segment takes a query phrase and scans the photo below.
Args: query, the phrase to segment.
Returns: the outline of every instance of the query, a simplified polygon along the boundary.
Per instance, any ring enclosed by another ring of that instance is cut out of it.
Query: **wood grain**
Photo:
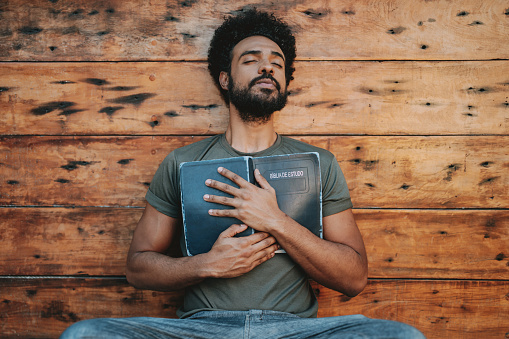
[[[509,238],[509,211],[447,210],[361,210],[354,210],[357,223],[363,236],[368,255],[370,278],[453,279],[509,279],[509,254],[506,249]],[[78,275],[101,276],[120,276],[124,274],[126,256],[134,229],[142,213],[142,209],[124,208],[0,208],[0,238],[3,244],[0,248],[0,275],[20,275],[55,276]],[[177,253],[180,249],[176,243],[172,253]]]
[[[116,276],[123,276],[125,272],[126,257],[135,227],[142,214],[143,209],[123,208],[0,208],[0,217],[3,221],[0,225],[0,238],[5,245],[0,249],[0,260],[3,264],[0,268],[0,275],[30,275],[47,276],[80,275],[99,276],[103,275]]]
[[[441,338],[445,335],[450,338],[499,338],[504,336],[509,327],[506,315],[509,311],[507,300],[508,283],[499,281],[428,281],[370,280],[365,290],[358,296],[352,299],[318,285],[314,284],[320,306],[319,317],[362,313],[369,317],[401,321],[417,327],[429,338]],[[175,317],[176,310],[182,302],[182,292],[157,292],[138,290],[131,287],[122,279],[74,279],[70,278],[54,279],[26,279],[0,278],[0,286],[2,293],[0,300],[0,329],[4,335],[28,338],[45,337],[56,337],[71,324],[79,320],[101,317],[123,317],[142,316]]]
[[[386,208],[507,208],[508,186],[508,154],[505,146],[509,140],[503,137],[405,137],[378,136],[374,137],[300,137],[296,138],[330,150],[335,155],[345,175],[355,208],[381,207]]]
[[[509,288],[509,283],[504,281],[425,281],[375,280],[369,282],[365,290],[357,297],[350,299],[324,287],[319,287],[319,317],[353,314],[362,314],[368,317],[395,320],[415,326],[428,338],[502,338],[507,335],[509,328],[509,321],[505,315],[509,310],[508,296]]]
[[[299,54],[301,59],[390,60],[428,60],[507,59],[509,55],[506,38],[509,34],[506,2],[493,0],[480,2],[475,0],[455,1],[440,0],[415,2],[402,0],[362,1],[347,0],[339,3],[324,0],[308,1],[226,1],[155,1],[134,3],[116,0],[93,2],[78,0],[62,2],[37,0],[16,0],[2,3],[0,26],[0,59],[6,61],[82,61],[139,60],[203,60],[206,56],[208,45],[214,30],[222,22],[223,16],[251,6],[273,12],[288,22],[295,32]]]
[[[369,261],[369,277],[376,278],[443,279],[498,279],[509,280],[509,258],[507,245],[509,241],[509,211],[505,210],[354,210],[357,223],[363,236]]]
[[[0,306],[0,331],[6,336],[28,338],[56,338],[69,326],[76,321],[93,318],[106,317],[121,317],[144,316],[175,317],[176,309],[181,305],[184,293],[178,292],[165,293],[133,289],[124,279],[104,279],[44,278],[20,279],[0,278],[0,287],[2,291]]]
[[[496,61],[484,62],[297,62],[295,79],[290,85],[290,96],[288,106],[276,115],[276,129],[283,134],[304,135],[308,134],[437,135],[461,135],[472,134],[509,135],[509,61]],[[0,134],[9,135],[163,135],[216,134],[225,131],[228,121],[227,109],[212,81],[204,63],[162,63],[145,62],[141,63],[9,63],[0,65],[0,123]]]
[[[421,137],[349,136],[321,137],[297,137],[311,144],[330,150],[338,160],[347,180],[355,208],[504,208],[508,207],[509,167],[509,155],[506,150],[509,138],[505,136],[453,137]],[[0,137],[0,152],[3,156],[0,162],[0,204],[20,206],[52,206],[56,205],[75,206],[144,206],[144,196],[155,172],[160,163],[171,150],[201,138],[180,137],[48,137]]]

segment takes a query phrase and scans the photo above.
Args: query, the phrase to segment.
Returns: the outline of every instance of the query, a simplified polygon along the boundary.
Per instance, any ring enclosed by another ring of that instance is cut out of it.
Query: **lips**
[[[259,84],[263,86],[264,87],[276,87],[275,83],[272,80],[268,79],[262,79],[258,81],[254,84]]]
[[[250,86],[251,87],[258,85],[261,87],[266,88],[275,88],[279,91],[280,90],[280,86],[278,82],[274,78],[269,75],[263,75],[261,76],[256,78],[251,81]]]

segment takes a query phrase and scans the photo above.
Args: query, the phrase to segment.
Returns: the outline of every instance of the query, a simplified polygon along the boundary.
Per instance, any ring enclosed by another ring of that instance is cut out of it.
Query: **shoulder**
[[[217,135],[210,137],[206,138],[178,148],[170,152],[163,161],[163,164],[175,163],[178,167],[179,163],[200,160],[203,156],[205,154],[218,143],[222,135]]]
[[[286,151],[290,153],[294,153],[315,152],[319,154],[320,160],[321,165],[328,167],[332,162],[336,162],[336,159],[333,153],[323,148],[309,144],[305,142],[299,140],[284,136],[282,136],[282,147],[286,149]]]

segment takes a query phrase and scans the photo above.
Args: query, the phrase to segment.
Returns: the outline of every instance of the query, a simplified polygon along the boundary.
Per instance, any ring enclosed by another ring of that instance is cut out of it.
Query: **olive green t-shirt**
[[[208,279],[185,290],[184,305],[177,311],[177,315],[182,318],[204,310],[247,310],[254,309],[278,311],[292,313],[302,317],[316,317],[318,306],[316,298],[308,282],[308,278],[301,268],[286,254],[281,253],[240,277],[225,279]],[[223,133],[174,150],[164,159],[153,178],[146,196],[147,202],[163,214],[182,220],[181,212],[179,167],[182,162],[217,159],[249,155],[255,157],[310,152],[318,152],[320,161],[322,192],[322,213],[324,217],[350,209],[352,205],[345,179],[333,154],[326,150],[286,137],[279,135],[274,145],[263,151],[254,153],[243,153],[232,148],[228,143]],[[186,254],[185,245],[182,234],[181,240],[182,252]]]

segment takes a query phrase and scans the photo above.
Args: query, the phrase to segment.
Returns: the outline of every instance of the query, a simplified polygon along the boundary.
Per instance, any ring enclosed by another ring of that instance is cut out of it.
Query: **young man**
[[[352,205],[343,175],[333,155],[328,151],[276,134],[272,114],[285,106],[288,86],[294,70],[295,41],[288,26],[273,16],[253,9],[228,19],[216,30],[209,52],[209,69],[229,107],[231,120],[225,133],[189,145],[171,152],[160,166],[146,195],[147,206],[134,234],[127,262],[127,279],[134,287],[165,291],[186,288],[184,305],[178,310],[179,319],[140,318],[87,320],[71,326],[62,337],[100,337],[223,338],[334,337],[338,336],[422,338],[422,334],[410,326],[390,321],[369,319],[360,315],[328,318],[316,318],[318,305],[307,278],[352,297],[360,293],[367,283],[367,260],[363,241],[351,211]],[[258,171],[254,174],[259,187],[247,182],[225,168],[218,168],[219,173],[233,181],[237,187],[208,180],[202,184],[230,194],[231,198],[205,194],[203,200],[234,208],[218,208],[208,211],[215,218],[230,216],[241,220],[242,224],[231,226],[219,236],[210,252],[189,257],[174,258],[165,254],[176,236],[183,242],[180,199],[179,166],[182,162],[251,155],[255,157],[317,151],[320,157],[322,184],[323,240],[316,236],[281,211],[277,204],[275,192]],[[250,226],[258,232],[245,237],[233,237]],[[287,254],[274,253],[282,247]]]

